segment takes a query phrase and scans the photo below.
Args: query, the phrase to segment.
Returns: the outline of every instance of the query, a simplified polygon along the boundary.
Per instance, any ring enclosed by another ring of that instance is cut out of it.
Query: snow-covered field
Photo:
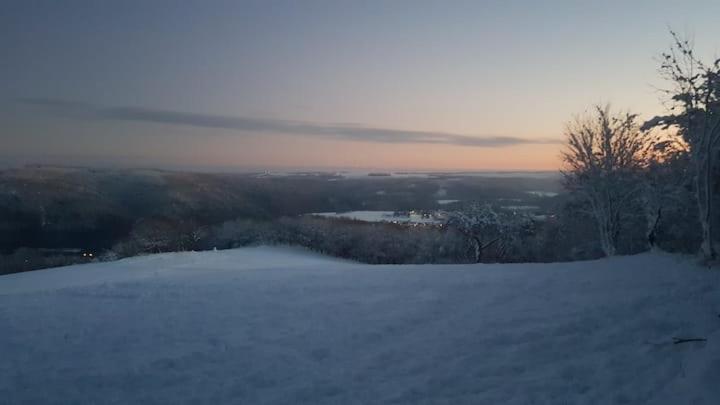
[[[720,272],[697,267],[687,258],[656,254],[563,264],[420,266],[371,266],[341,261],[293,249],[261,247],[215,252],[166,254],[18,274],[0,277],[0,403],[125,404],[133,403],[344,404],[720,404]],[[708,342],[673,344],[672,337],[705,337]]]
[[[527,191],[527,193],[533,196],[538,197],[554,197],[560,194],[556,192],[546,191]]]
[[[509,210],[518,211],[529,211],[541,209],[540,208],[539,206],[531,205],[507,205],[505,206],[501,206],[501,208]]]
[[[427,217],[417,213],[410,213],[406,215],[397,214],[393,211],[351,211],[338,213],[332,212],[316,213],[308,214],[312,216],[319,216],[329,218],[343,218],[367,222],[382,222],[405,223],[428,224],[437,224],[442,222],[441,220],[431,217]]]

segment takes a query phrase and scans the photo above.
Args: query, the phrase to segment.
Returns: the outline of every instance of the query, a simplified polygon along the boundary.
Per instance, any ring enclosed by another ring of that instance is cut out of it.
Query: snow
[[[541,208],[539,206],[531,205],[507,205],[505,206],[501,206],[501,208],[509,210],[518,211],[519,211],[537,210]]]
[[[720,399],[720,272],[696,266],[691,259],[658,253],[585,262],[548,264],[370,266],[317,255],[299,249],[262,247],[213,252],[162,254],[105,263],[87,264],[0,277],[0,397],[4,403],[98,403],[399,404],[718,404]],[[675,337],[707,337],[707,343],[671,344]]]
[[[421,214],[411,212],[406,215],[399,214],[392,211],[350,211],[341,213],[331,212],[313,213],[307,215],[331,218],[343,218],[367,222],[383,222],[406,223],[431,224],[441,223],[442,221],[436,218],[424,216]]]
[[[538,197],[554,197],[560,194],[556,192],[546,191],[542,191],[536,190],[534,191],[527,191],[527,193],[533,196]]]

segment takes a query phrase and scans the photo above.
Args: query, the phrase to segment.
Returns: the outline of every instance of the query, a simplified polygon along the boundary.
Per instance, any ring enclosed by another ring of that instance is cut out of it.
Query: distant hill
[[[149,219],[189,223],[193,226],[207,226],[238,218],[266,220],[315,212],[336,212],[369,210],[388,211],[439,208],[439,191],[443,196],[440,200],[474,201],[479,200],[496,201],[502,198],[518,199],[543,209],[551,209],[556,203],[554,198],[543,198],[527,193],[532,190],[551,193],[560,192],[558,178],[544,177],[491,177],[448,173],[418,176],[399,175],[358,177],[319,172],[270,175],[263,173],[228,174],[224,173],[196,173],[142,169],[99,169],[76,167],[33,166],[19,169],[0,170],[0,224],[0,253],[9,253],[21,247],[38,248],[75,248],[97,250],[107,249],[128,235],[138,221]]]

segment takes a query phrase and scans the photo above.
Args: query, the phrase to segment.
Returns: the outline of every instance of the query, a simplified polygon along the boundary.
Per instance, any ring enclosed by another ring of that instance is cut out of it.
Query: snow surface
[[[560,264],[371,266],[324,257],[296,249],[263,247],[214,252],[163,254],[103,263],[80,265],[0,277],[0,403],[114,404],[143,403],[335,404],[720,404],[720,272],[695,266],[691,259],[657,253],[595,261]],[[673,345],[672,337],[705,337],[708,342]]]
[[[556,192],[546,191],[527,191],[527,193],[533,196],[538,197],[554,197],[560,194]]]
[[[407,215],[398,215],[393,211],[351,211],[347,212],[331,212],[313,213],[307,215],[331,218],[343,218],[367,222],[383,222],[406,223],[433,224],[442,223],[438,218],[426,217],[420,214],[415,213],[411,213]]]
[[[536,210],[540,209],[540,207],[539,206],[531,205],[507,205],[505,206],[501,206],[501,208],[509,210],[521,211]]]

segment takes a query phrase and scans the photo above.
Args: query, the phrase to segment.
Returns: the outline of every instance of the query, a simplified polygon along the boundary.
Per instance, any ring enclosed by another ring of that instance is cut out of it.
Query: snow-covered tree
[[[638,175],[644,163],[644,156],[648,147],[648,140],[640,131],[636,122],[636,115],[628,113],[612,114],[608,106],[595,106],[592,113],[577,117],[573,122],[568,124],[566,129],[567,145],[562,155],[565,166],[562,172],[566,188],[589,206],[590,213],[597,225],[601,247],[605,255],[611,256],[616,253],[618,240],[625,218],[632,213],[632,205],[642,190]]]
[[[498,214],[490,205],[486,204],[472,203],[463,210],[451,212],[448,218],[447,225],[451,227],[455,227],[473,243],[474,253],[474,261],[479,264],[483,258],[483,252],[488,248],[499,241],[503,232],[503,227]]]
[[[671,88],[665,91],[670,101],[670,114],[653,118],[644,124],[644,128],[660,127],[665,129],[676,128],[688,146],[694,174],[694,185],[702,234],[701,253],[708,260],[716,259],[716,249],[713,245],[714,239],[714,172],[720,150],[720,58],[709,64],[704,63],[696,54],[691,43],[671,31],[673,42],[669,50],[661,55],[660,71],[662,76],[671,83]]]
[[[139,248],[141,252],[147,252],[158,253],[173,250],[173,242],[177,240],[178,234],[175,224],[167,218],[145,218],[136,222],[130,234],[130,240]]]
[[[522,232],[531,222],[526,216],[497,212],[490,204],[471,203],[459,211],[450,212],[446,226],[458,229],[472,244],[474,261],[479,263],[486,259],[489,248],[493,248],[495,259],[503,259],[512,247],[514,242],[519,240]]]
[[[664,217],[672,211],[676,211],[690,199],[687,193],[687,185],[691,180],[688,171],[686,148],[684,144],[673,139],[658,139],[647,155],[647,164],[641,178],[643,187],[641,201],[645,215],[646,227],[645,236],[649,250],[656,249],[658,241],[658,231]]]

